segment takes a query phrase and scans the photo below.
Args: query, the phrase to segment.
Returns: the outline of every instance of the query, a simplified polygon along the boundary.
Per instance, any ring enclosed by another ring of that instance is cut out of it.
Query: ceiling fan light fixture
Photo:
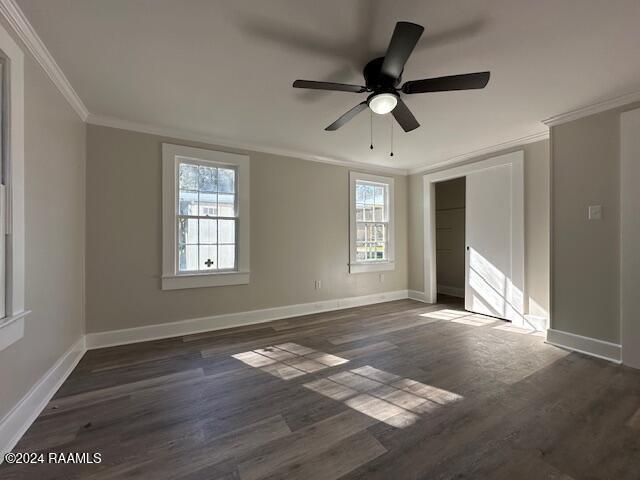
[[[392,111],[396,107],[398,100],[396,95],[389,93],[382,93],[374,95],[370,100],[368,104],[370,108],[374,113],[379,114],[386,114]]]

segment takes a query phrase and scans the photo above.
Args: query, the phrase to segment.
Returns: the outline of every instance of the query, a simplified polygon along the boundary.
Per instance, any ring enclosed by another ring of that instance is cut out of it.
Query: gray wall
[[[620,341],[619,308],[620,205],[620,112],[639,106],[635,104],[583,118],[553,127],[551,133],[552,144],[553,252],[552,313],[552,328],[615,343]],[[588,221],[587,216],[588,205],[603,205],[603,216],[601,221]]]
[[[85,126],[40,67],[30,56],[27,49],[23,47],[25,54],[25,202],[26,240],[26,308],[33,312],[25,318],[25,333],[23,338],[0,352],[0,419],[4,416],[48,370],[82,335],[84,327],[82,308],[84,245],[84,198]],[[3,23],[8,32],[12,30]]]
[[[460,290],[463,295],[465,279],[465,248],[466,244],[465,229],[465,211],[466,181],[465,177],[437,183],[435,187],[436,203],[436,245],[438,293],[448,293],[440,291],[440,287],[448,287]]]
[[[549,230],[550,226],[549,215],[549,171],[550,167],[549,140],[540,141],[471,159],[464,163],[470,163],[519,150],[524,150],[525,204],[525,305],[529,314],[547,316],[549,311]],[[422,173],[409,176],[409,243],[410,247],[409,268],[409,289],[424,292],[423,211]]]
[[[378,273],[348,274],[348,168],[255,152],[247,152],[251,159],[251,283],[247,285],[165,291],[160,290],[161,250],[161,142],[167,142],[230,151],[234,150],[111,128],[89,125],[87,137],[87,272],[86,292],[87,332],[98,332],[154,324],[234,312],[407,289],[407,177],[395,178],[396,248],[396,270],[384,273],[384,282],[380,282]],[[314,279],[322,280],[322,290],[314,290]]]

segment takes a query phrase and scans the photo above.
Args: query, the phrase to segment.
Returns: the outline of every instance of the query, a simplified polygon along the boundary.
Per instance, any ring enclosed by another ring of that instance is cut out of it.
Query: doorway
[[[512,321],[515,326],[525,326],[524,291],[524,151],[519,151],[425,175],[423,179],[424,209],[424,299],[431,304],[437,302],[438,293],[453,292],[445,282],[457,277],[460,271],[459,267],[445,273],[440,262],[447,263],[446,255],[460,251],[444,247],[442,239],[453,223],[444,221],[446,204],[442,198],[438,207],[437,191],[458,190],[464,185],[464,203],[459,193],[455,197],[458,201],[451,206],[464,212],[464,304],[466,310]],[[438,245],[438,216],[441,224],[440,241]],[[446,181],[455,182],[445,186]]]
[[[438,302],[445,303],[463,304],[465,293],[465,252],[466,240],[465,233],[466,185],[466,176],[435,183],[436,211],[436,254],[437,288]]]

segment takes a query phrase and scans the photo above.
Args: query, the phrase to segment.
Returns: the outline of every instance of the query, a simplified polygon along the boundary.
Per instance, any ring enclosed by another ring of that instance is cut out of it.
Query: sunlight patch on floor
[[[507,323],[505,324],[492,327],[494,329],[508,332],[523,335],[529,335],[541,337],[545,337],[546,336],[544,332],[535,330],[536,329],[525,328],[514,326],[511,324]]]
[[[287,380],[323,370],[327,368],[347,363],[347,359],[315,350],[295,343],[286,343],[231,355],[232,357],[252,367],[257,368],[276,377]]]
[[[463,397],[457,394],[387,372],[368,365],[359,368],[340,372],[325,378],[306,383],[304,387],[334,400],[340,401],[351,408],[382,422],[397,428],[404,428],[415,423],[422,414],[427,414],[449,403],[461,400]]]

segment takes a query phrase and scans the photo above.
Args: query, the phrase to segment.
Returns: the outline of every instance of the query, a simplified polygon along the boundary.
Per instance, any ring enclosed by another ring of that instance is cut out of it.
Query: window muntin
[[[184,273],[236,271],[238,263],[238,197],[236,188],[238,173],[237,167],[223,165],[185,158],[178,158],[176,217],[177,226],[177,273]]]
[[[355,185],[356,238],[356,262],[385,262],[389,260],[389,244],[388,240],[389,230],[389,185],[370,181],[356,180]]]

